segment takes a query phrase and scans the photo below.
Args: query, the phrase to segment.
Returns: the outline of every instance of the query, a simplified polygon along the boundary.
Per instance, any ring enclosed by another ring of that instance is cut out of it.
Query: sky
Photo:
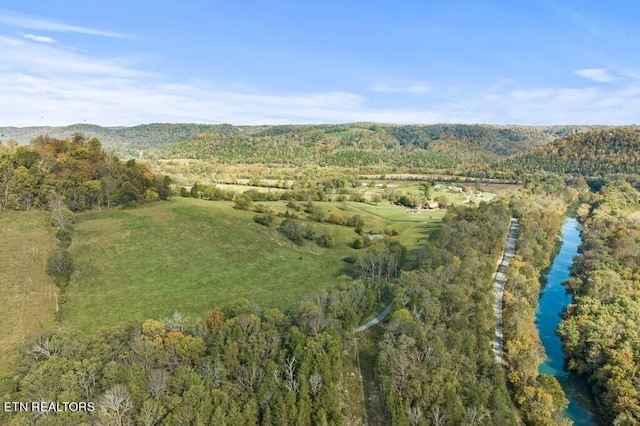
[[[638,123],[640,108],[640,5],[637,0],[601,1],[556,0],[520,1],[496,0],[339,0],[309,1],[127,0],[0,0],[0,126],[52,126],[87,123],[109,126],[125,126],[156,122],[227,123],[238,125],[370,122],[408,124],[458,123],[519,124],[526,125],[587,124],[621,125]]]

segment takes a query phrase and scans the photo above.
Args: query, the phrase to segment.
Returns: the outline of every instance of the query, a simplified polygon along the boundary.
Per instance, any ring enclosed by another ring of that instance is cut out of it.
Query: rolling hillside
[[[361,123],[325,125],[235,126],[227,124],[154,123],[128,127],[105,127],[89,124],[77,124],[59,127],[0,127],[0,140],[4,142],[14,138],[19,144],[26,144],[36,136],[44,134],[57,138],[67,138],[77,133],[100,139],[105,147],[123,157],[138,157],[143,150],[143,157],[216,159],[220,161],[249,163],[271,161],[282,163],[292,162],[361,165],[368,165],[390,161],[391,156],[401,155],[403,164],[416,167],[432,164],[447,167],[463,162],[499,158],[548,143],[559,137],[593,129],[589,126],[554,126],[542,127],[446,124],[424,125],[400,125]]]
[[[152,154],[156,158],[187,158],[204,160],[227,164],[258,163],[287,164],[313,164],[339,166],[373,167],[380,165],[410,169],[451,169],[465,167],[471,163],[489,162],[548,143],[559,136],[585,130],[580,127],[535,127],[445,124],[421,126],[415,125],[409,126],[370,124],[360,124],[301,126],[244,127],[234,133],[206,132],[169,146]]]

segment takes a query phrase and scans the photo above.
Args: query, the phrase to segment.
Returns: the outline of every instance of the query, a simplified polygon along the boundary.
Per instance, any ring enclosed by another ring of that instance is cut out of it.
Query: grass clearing
[[[10,374],[21,348],[26,344],[33,341],[35,337],[53,326],[55,319],[55,285],[46,272],[46,263],[49,252],[56,244],[54,232],[49,223],[49,213],[41,211],[1,211],[0,216],[0,281],[2,285],[2,302],[0,306],[0,317],[2,318],[3,332],[0,336],[0,377]]]
[[[324,249],[311,242],[299,247],[286,240],[275,228],[268,228],[253,222],[254,213],[234,210],[231,202],[213,202],[176,197],[172,201],[143,206],[137,209],[85,213],[79,215],[72,249],[76,270],[67,292],[69,301],[63,306],[63,322],[83,330],[98,328],[151,318],[162,318],[178,311],[193,318],[207,315],[214,308],[244,297],[262,306],[285,306],[304,296],[334,286],[337,278],[350,270],[343,258],[354,252],[343,239],[333,249]]]

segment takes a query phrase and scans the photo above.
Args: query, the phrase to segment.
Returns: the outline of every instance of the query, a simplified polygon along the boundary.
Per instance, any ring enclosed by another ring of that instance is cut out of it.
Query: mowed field
[[[353,273],[353,266],[344,259],[359,252],[349,247],[356,235],[353,228],[323,223],[311,223],[316,232],[332,234],[338,243],[331,249],[322,248],[307,240],[302,246],[296,246],[279,233],[275,227],[266,227],[253,222],[254,212],[235,210],[232,202],[210,201],[176,197],[170,201],[151,204],[134,209],[84,213],[77,216],[72,254],[77,268],[67,292],[68,299],[63,308],[63,323],[83,330],[98,329],[145,319],[167,317],[177,311],[193,319],[199,319],[209,314],[214,307],[231,303],[243,297],[263,308],[277,306],[285,308],[302,297],[336,286],[341,275]],[[397,206],[331,202],[314,204],[329,212],[335,209],[349,215],[360,214],[367,224],[364,229],[377,232],[395,226],[414,249],[418,240],[439,224],[444,211],[428,219],[426,211],[422,217],[408,217],[405,209]],[[265,202],[277,212],[287,210],[284,202]],[[385,209],[390,209],[399,219],[384,218]],[[301,219],[305,218],[305,212],[299,212]]]
[[[0,309],[3,331],[0,335],[0,377],[6,376],[12,369],[17,356],[23,346],[34,340],[37,335],[51,328],[55,320],[55,296],[56,286],[46,273],[46,263],[49,252],[56,244],[54,231],[49,222],[49,213],[41,211],[0,211],[0,282],[2,286]]]

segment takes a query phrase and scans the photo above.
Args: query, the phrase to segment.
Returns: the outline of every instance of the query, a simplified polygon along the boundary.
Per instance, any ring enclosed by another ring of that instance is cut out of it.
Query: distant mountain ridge
[[[228,124],[154,123],[128,127],[106,127],[89,124],[77,124],[59,127],[0,127],[0,141],[14,139],[23,144],[44,133],[56,138],[67,138],[76,133],[100,139],[106,149],[112,150],[123,157],[136,157],[143,151],[145,157],[162,158],[192,158],[234,163],[309,163],[364,166],[384,163],[416,167],[438,166],[445,168],[468,162],[484,161],[502,158],[548,144],[560,137],[608,127],[604,126],[537,126],[466,124],[401,125],[368,123],[306,125],[280,125],[236,126]]]

